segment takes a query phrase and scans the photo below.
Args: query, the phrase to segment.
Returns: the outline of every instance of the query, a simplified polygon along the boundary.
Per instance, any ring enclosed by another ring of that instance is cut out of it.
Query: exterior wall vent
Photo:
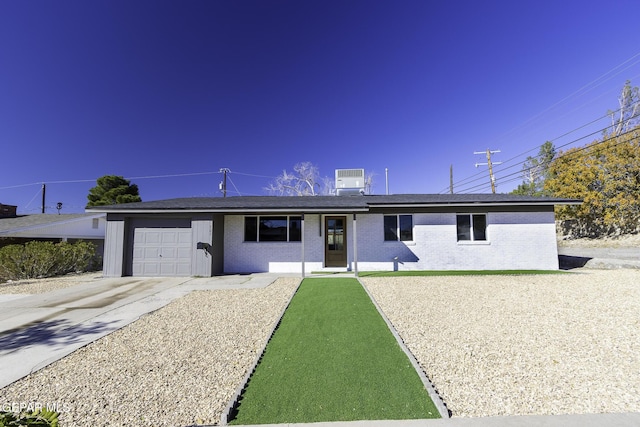
[[[337,169],[335,172],[335,183],[336,193],[338,196],[345,195],[357,195],[364,194],[365,184],[365,178],[364,169]]]

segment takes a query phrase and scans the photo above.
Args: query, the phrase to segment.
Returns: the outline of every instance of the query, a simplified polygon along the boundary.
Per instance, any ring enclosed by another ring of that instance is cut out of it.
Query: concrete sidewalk
[[[613,414],[588,414],[566,415],[542,415],[520,416],[461,418],[438,419],[432,420],[393,420],[371,421],[334,422],[323,422],[307,424],[292,423],[288,424],[263,424],[258,427],[535,427],[640,427],[640,413],[615,413]]]
[[[103,279],[93,283],[74,286],[42,294],[27,295],[13,294],[0,296],[0,302],[3,308],[0,314],[0,389],[94,341],[137,320],[142,316],[163,307],[172,301],[196,290],[255,288],[267,286],[279,276],[267,274],[251,275],[239,275],[204,278],[119,278]]]

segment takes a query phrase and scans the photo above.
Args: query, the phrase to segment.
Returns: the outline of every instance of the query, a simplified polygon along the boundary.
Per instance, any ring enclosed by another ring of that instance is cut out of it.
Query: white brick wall
[[[487,213],[487,242],[457,242],[456,223],[456,214],[415,214],[413,218],[414,224],[414,242],[384,242],[383,214],[357,214],[358,269],[362,271],[371,270],[435,270],[528,269],[558,269],[558,263],[554,217],[553,212],[536,212],[532,213]],[[244,231],[243,216],[225,216],[225,243],[224,272],[301,272],[302,242],[244,242]],[[323,216],[307,214],[305,218],[305,268],[307,272],[321,269],[324,262],[324,237],[319,227],[323,222]],[[347,237],[349,266],[353,267],[353,223],[351,215],[347,215]]]
[[[244,242],[244,217],[227,215],[225,219],[224,252],[224,271],[228,273],[261,272],[301,272],[302,242]],[[304,234],[305,260],[305,271],[309,272],[322,269],[324,260],[324,237],[320,235],[320,220],[319,215],[305,215]]]

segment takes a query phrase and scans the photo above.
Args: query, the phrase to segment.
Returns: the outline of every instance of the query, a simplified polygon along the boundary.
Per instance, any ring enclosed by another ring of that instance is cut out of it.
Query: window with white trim
[[[301,241],[301,216],[246,216],[244,219],[244,242],[288,242]]]
[[[457,214],[456,218],[457,228],[457,241],[487,241],[487,218],[486,214]]]
[[[413,219],[412,215],[384,215],[384,241],[413,241]]]

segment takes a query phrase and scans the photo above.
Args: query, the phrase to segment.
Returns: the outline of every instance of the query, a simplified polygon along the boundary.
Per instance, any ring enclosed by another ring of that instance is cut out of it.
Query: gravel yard
[[[62,426],[173,426],[218,423],[224,409],[265,343],[268,335],[299,282],[299,278],[281,278],[264,289],[217,290],[194,292],[83,348],[39,371],[0,390],[0,404],[23,403],[56,403],[63,410],[60,419]]]
[[[97,272],[93,272],[77,274],[71,274],[59,277],[46,278],[42,279],[27,279],[0,283],[0,295],[5,294],[38,294],[81,284],[85,284],[102,279],[102,271]]]
[[[454,416],[470,417],[508,415],[594,413],[640,411],[640,270],[585,270],[565,275],[366,278],[362,280],[415,356]]]
[[[561,414],[640,411],[640,270],[581,270],[563,275],[362,278],[362,280],[418,360],[455,417],[538,414]],[[62,407],[61,426],[105,425],[172,426],[219,422],[224,408],[265,343],[266,338],[300,279],[283,277],[266,288],[194,292],[0,391],[0,404],[19,402],[56,403]],[[57,279],[44,284],[42,280],[23,283],[7,293],[32,293],[77,284],[72,280]]]

